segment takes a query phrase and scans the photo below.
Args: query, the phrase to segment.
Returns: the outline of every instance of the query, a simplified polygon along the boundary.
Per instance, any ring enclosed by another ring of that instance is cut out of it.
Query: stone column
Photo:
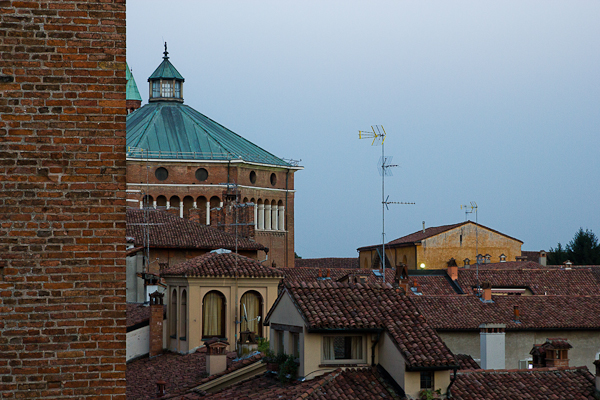
[[[279,215],[278,219],[279,225],[279,229],[280,231],[284,231],[285,229],[285,208],[283,205],[278,207],[279,211]]]
[[[278,207],[277,205],[273,205],[272,208],[272,212],[271,210],[272,215],[271,219],[272,225],[271,229],[274,230],[278,230]]]
[[[258,218],[257,229],[260,230],[264,230],[264,204],[258,204],[258,210],[257,215],[258,213]]]
[[[258,205],[255,203],[253,207],[254,215],[254,228],[257,229],[258,229],[258,219],[257,221],[258,213]]]
[[[167,200],[166,203],[166,208],[167,210],[170,209],[170,200]]]
[[[264,215],[265,216],[264,227],[265,230],[271,230],[271,205],[269,204],[265,204],[264,207],[265,208]]]
[[[210,224],[210,201],[208,200],[206,204],[206,225],[209,226]]]

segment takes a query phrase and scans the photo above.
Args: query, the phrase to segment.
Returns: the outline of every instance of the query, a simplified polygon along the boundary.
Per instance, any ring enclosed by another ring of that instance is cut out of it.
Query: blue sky
[[[417,204],[392,206],[386,214],[386,237],[389,241],[422,228],[422,221],[431,227],[463,221],[465,216],[459,205],[475,201],[479,205],[478,222],[524,241],[523,250],[544,250],[569,241],[580,226],[600,233],[600,1],[530,1],[474,2],[408,1],[255,1],[129,1],[127,5],[127,58],[143,98],[147,102],[147,78],[161,61],[163,41],[167,41],[171,60],[185,78],[184,95],[185,103],[280,157],[300,160],[305,169],[296,173],[296,252],[303,257],[354,257],[358,247],[381,242],[381,179],[376,168],[382,149],[358,138],[358,132],[378,123],[388,132],[385,150],[399,166],[385,182],[390,201],[409,201]]]

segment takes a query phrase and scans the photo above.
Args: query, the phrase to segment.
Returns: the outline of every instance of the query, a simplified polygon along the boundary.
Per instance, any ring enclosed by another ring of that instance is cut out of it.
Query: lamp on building
[[[421,263],[420,266],[420,268],[424,269],[426,267],[425,263]]]

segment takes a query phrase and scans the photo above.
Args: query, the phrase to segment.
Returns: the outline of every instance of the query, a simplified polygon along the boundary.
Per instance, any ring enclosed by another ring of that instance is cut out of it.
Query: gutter
[[[457,369],[456,367],[453,371],[453,376],[449,385],[447,388],[446,393],[446,398],[452,398],[452,395],[450,390],[451,386],[455,383],[456,379]]]
[[[415,372],[422,371],[429,371],[450,370],[456,370],[458,367],[458,365],[449,365],[447,366],[431,366],[427,367],[417,366],[412,367],[408,366],[406,368],[407,371]]]
[[[367,328],[359,329],[361,328],[356,329],[340,328],[307,328],[307,333],[377,333],[379,334],[385,330],[382,328]]]

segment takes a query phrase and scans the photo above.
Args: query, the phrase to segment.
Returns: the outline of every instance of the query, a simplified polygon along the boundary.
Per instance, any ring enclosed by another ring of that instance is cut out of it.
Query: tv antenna
[[[385,261],[386,257],[385,252],[385,210],[388,209],[388,204],[414,204],[416,203],[402,202],[389,202],[389,196],[385,197],[385,176],[393,176],[391,168],[399,167],[398,165],[392,164],[392,156],[385,156],[384,145],[386,133],[382,125],[371,126],[371,131],[359,131],[359,139],[373,139],[371,146],[381,144],[382,154],[379,160],[378,167],[379,173],[382,178],[382,253],[380,256],[383,268],[383,282],[385,285],[386,270]]]
[[[475,213],[475,221],[476,243],[476,271],[477,291],[477,295],[480,296],[480,285],[478,273],[479,270],[480,258],[478,250],[478,206],[476,202],[472,201],[471,200],[470,205],[461,205],[461,209],[465,208],[465,221],[468,221],[468,214]]]

